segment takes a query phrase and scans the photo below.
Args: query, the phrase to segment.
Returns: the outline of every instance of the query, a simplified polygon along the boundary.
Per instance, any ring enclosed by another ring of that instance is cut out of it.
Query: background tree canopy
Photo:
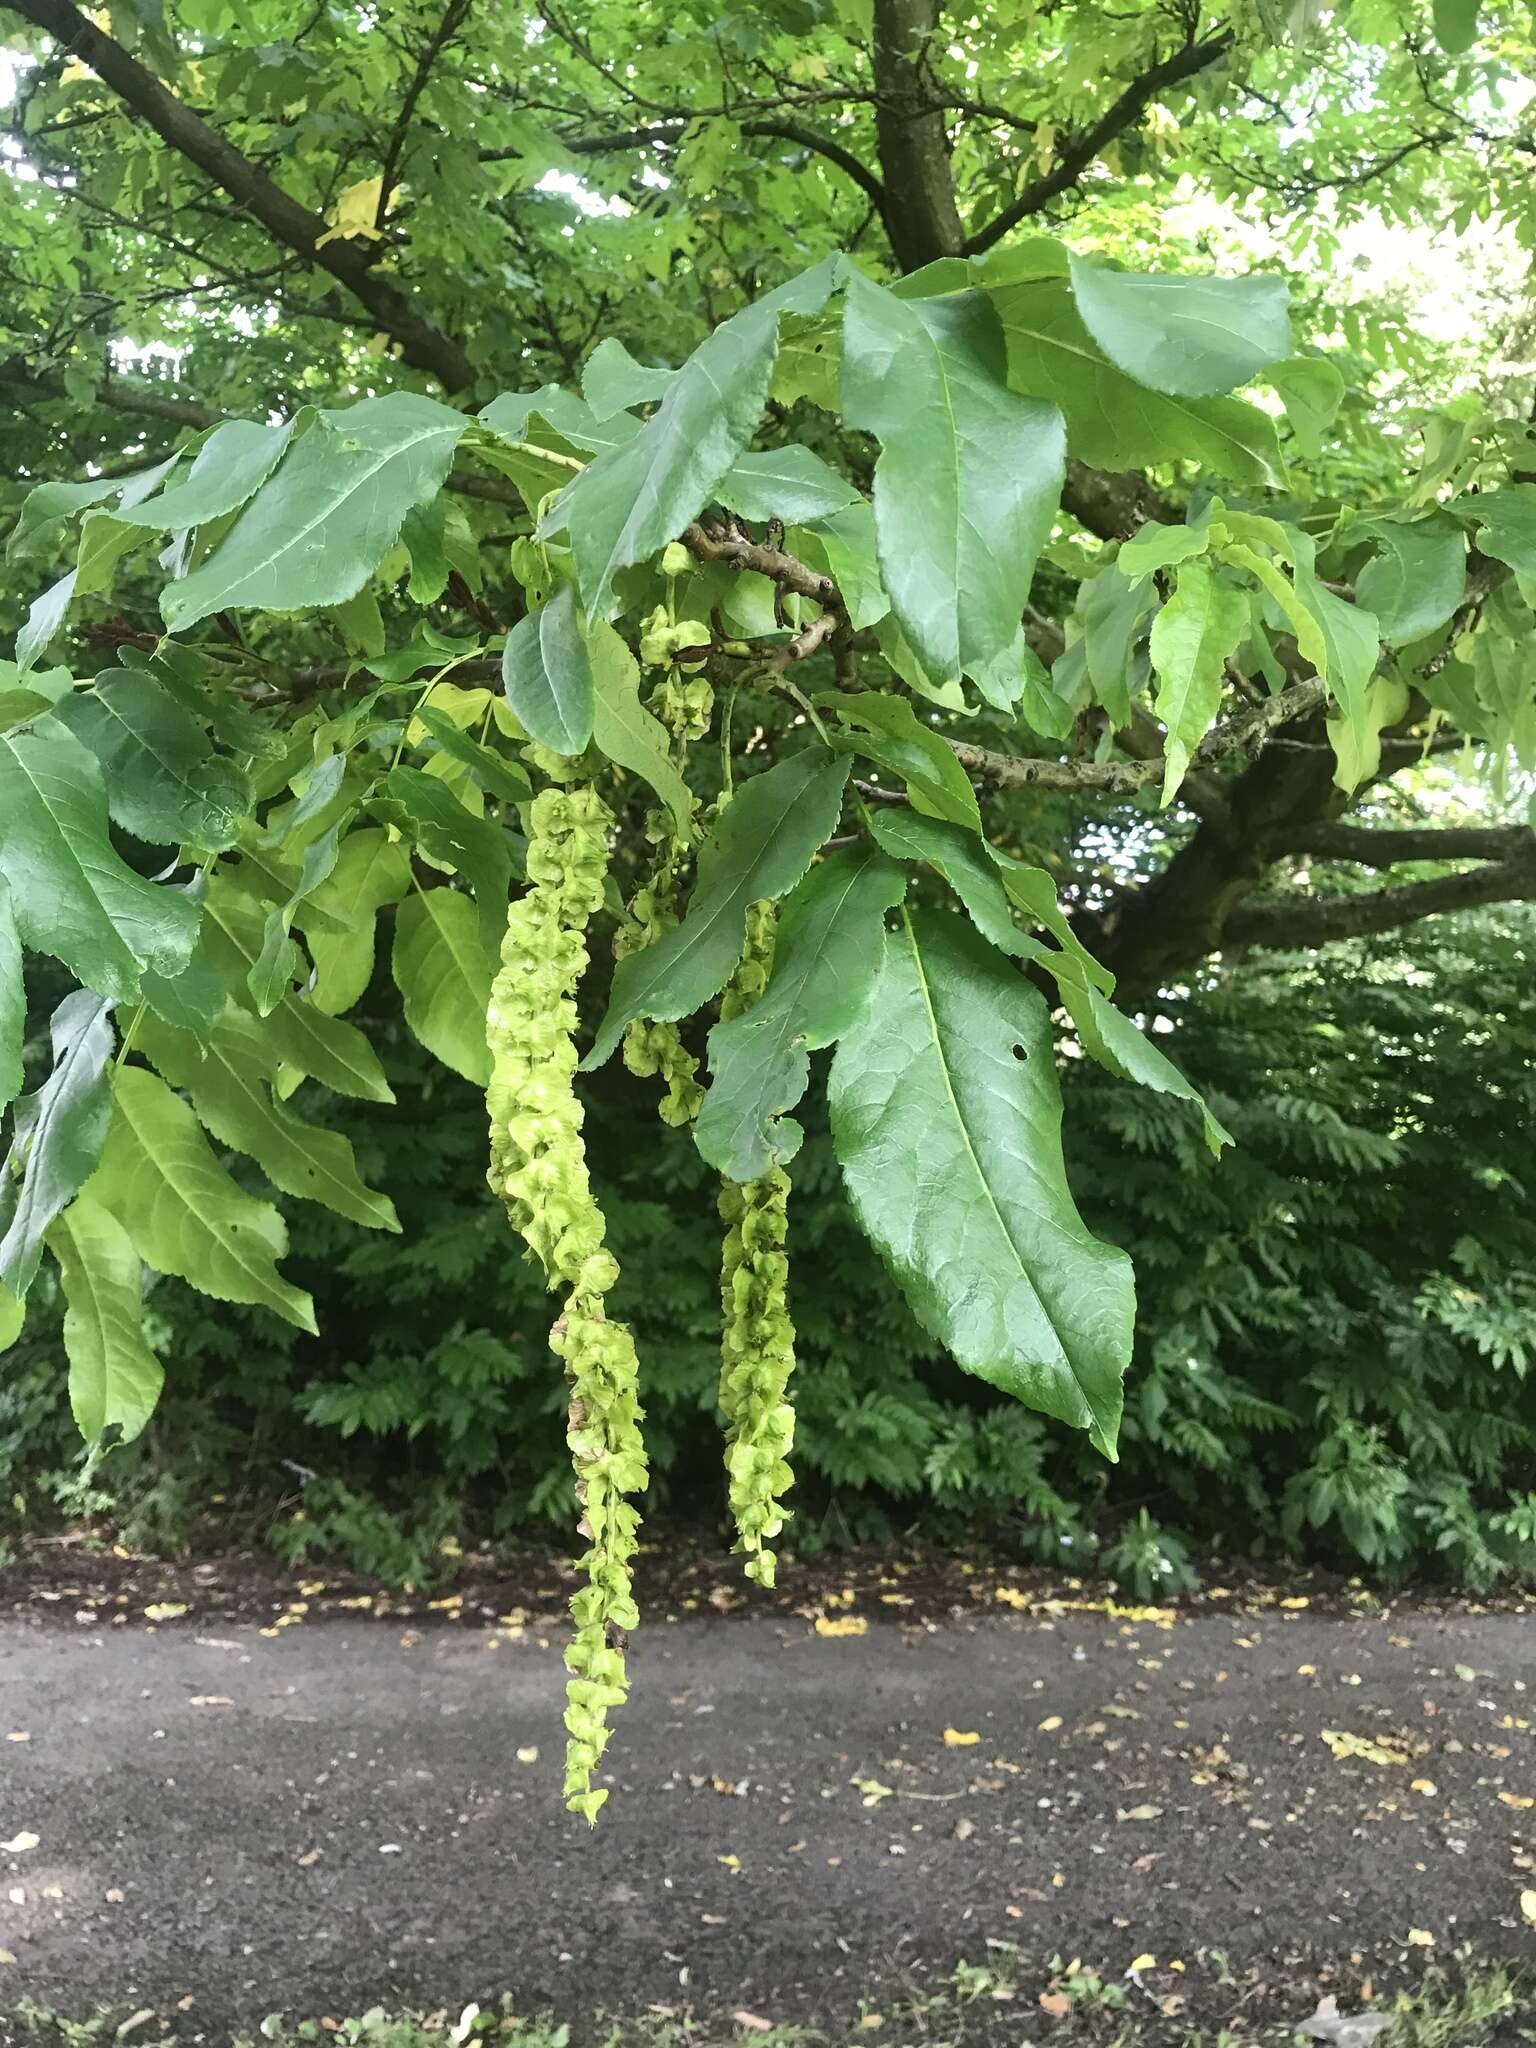
[[[143,1432],[168,1350],[184,1376],[160,1429],[309,1428],[433,1444],[440,1530],[512,1451],[502,1526],[552,1511],[563,1389],[493,1316],[460,1088],[490,1089],[493,1188],[564,1297],[552,1340],[573,1384],[566,1416],[590,1583],[577,1595],[568,1792],[585,1813],[607,1712],[622,1697],[628,1565],[645,1480],[632,1346],[604,1305],[617,1280],[592,1182],[650,1297],[632,1293],[659,1491],[686,1500],[701,1482],[699,1415],[724,1406],[727,1493],[749,1570],[771,1584],[793,1422],[786,1175],[814,1252],[798,1282],[804,1450],[836,1512],[861,1527],[927,1496],[951,1513],[1021,1507],[1031,1543],[1071,1550],[1115,1507],[1112,1562],[1147,1586],[1185,1568],[1160,1523],[1404,1565],[1428,1551],[1483,1581],[1532,1555],[1531,1424],[1510,1398],[1525,1373],[1531,1308],[1512,1111],[1529,1084],[1526,903],[1536,896],[1536,445],[1526,288],[1536,158],[1529,9],[1444,1],[991,9],[963,18],[924,0],[787,0],[743,10],[4,6],[0,516],[16,659],[0,668],[0,1096],[16,1102],[0,1192],[4,1335],[33,1296],[11,1399],[28,1470],[55,1398],[32,1378],[61,1289],[75,1421],[99,1454]],[[358,1459],[288,1542],[346,1541],[396,1570],[417,1567],[368,1491],[392,1482]],[[577,985],[589,950],[619,956],[573,1095]],[[175,1461],[116,1456],[142,1514]],[[1025,1406],[1002,1408],[931,1370],[934,1347]],[[260,1330],[264,1380],[227,1373],[230,1328]],[[720,1184],[723,1274],[694,1229],[706,1187]],[[637,1102],[661,1100],[668,1142],[633,1135]],[[1224,1473],[1233,1505],[1213,1522],[1199,1474]],[[215,1330],[175,1284],[236,1306]],[[1129,1466],[1112,1481],[1058,1425]],[[1438,298],[1414,289],[1448,262],[1466,274]],[[1399,276],[1372,275],[1370,247],[1400,251]]]

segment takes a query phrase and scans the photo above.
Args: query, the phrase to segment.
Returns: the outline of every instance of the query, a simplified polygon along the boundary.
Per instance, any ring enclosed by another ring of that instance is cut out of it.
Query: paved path
[[[336,2013],[392,1998],[452,2003],[507,1988],[529,2009],[670,2004],[828,2018],[1006,1939],[1033,1956],[1080,1955],[1119,1973],[1140,1953],[1190,1964],[1212,1944],[1241,1970],[1288,1972],[1300,1986],[1319,1958],[1349,1959],[1387,1982],[1398,1968],[1466,1941],[1493,1957],[1536,1956],[1519,1900],[1536,1876],[1536,1635],[1520,1615],[1475,1612],[1332,1619],[1275,1605],[1260,1613],[1202,1611],[1171,1626],[1094,1611],[986,1616],[937,1628],[874,1620],[863,1634],[824,1635],[796,1616],[690,1618],[640,1631],[632,1653],[636,1689],[613,1742],[614,1797],[595,1833],[559,1809],[559,1642],[332,1616],[274,1630],[183,1618],[161,1625],[0,1628],[0,1884],[0,2011],[24,1994],[80,2013],[98,1997],[170,2011],[185,1997],[212,2037],[278,2007]]]

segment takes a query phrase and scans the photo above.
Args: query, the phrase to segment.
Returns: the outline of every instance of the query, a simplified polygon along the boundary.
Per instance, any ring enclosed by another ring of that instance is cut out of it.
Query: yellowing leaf
[[[36,1833],[29,1831],[22,1831],[10,1840],[0,1843],[0,1852],[8,1854],[20,1854],[35,1848],[39,1845],[40,1838]]]
[[[1058,1715],[1052,1715],[1047,1717],[1038,1724],[1041,1732],[1051,1732],[1062,1727],[1062,1717]]]
[[[1321,1730],[1321,1737],[1337,1759],[1357,1758],[1385,1766],[1401,1766],[1410,1761],[1401,1743],[1393,1745],[1388,1742],[1348,1732],[1349,1731]]]
[[[1536,1925],[1536,1889],[1525,1889],[1520,1896],[1520,1904],[1522,1915],[1528,1923]]]
[[[1129,1809],[1123,1809],[1118,1812],[1117,1819],[1124,1821],[1151,1821],[1160,1817],[1163,1810],[1160,1806],[1152,1804],[1141,1804]]]
[[[154,1603],[144,1608],[143,1613],[149,1620],[157,1622],[176,1618],[188,1612],[187,1603]]]
[[[1149,1953],[1143,1952],[1134,1959],[1128,1966],[1128,1974],[1133,1974],[1156,1967],[1156,1958]]]
[[[357,183],[343,191],[328,216],[332,226],[315,242],[317,250],[336,238],[352,239],[360,236],[368,240],[381,239],[381,229],[376,225],[383,185],[382,177],[375,177]],[[398,185],[391,190],[385,212],[398,201],[401,189]]]
[[[869,1627],[866,1618],[854,1616],[831,1618],[824,1616],[816,1616],[814,1624],[815,1632],[821,1636],[835,1638],[856,1637],[864,1635]]]
[[[946,1746],[972,1746],[980,1741],[979,1732],[961,1731],[951,1726],[944,1729],[943,1740]]]
[[[1409,1929],[1407,1936],[1407,1943],[1411,1946],[1427,1948],[1434,1946],[1434,1937],[1429,1931],[1421,1929]]]
[[[1307,1608],[1310,1604],[1307,1596],[1293,1596],[1282,1599],[1279,1604],[1283,1610],[1298,1610]]]
[[[1518,1795],[1508,1791],[1501,1791],[1498,1795],[1499,1800],[1506,1805],[1517,1810],[1526,1810],[1531,1808],[1536,1802],[1531,1796]]]

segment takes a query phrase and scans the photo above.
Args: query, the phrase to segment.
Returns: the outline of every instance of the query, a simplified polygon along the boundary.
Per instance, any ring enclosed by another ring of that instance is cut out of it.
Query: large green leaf
[[[281,1061],[259,1020],[231,1005],[204,1040],[172,1028],[155,1018],[142,1019],[135,1043],[168,1083],[186,1093],[201,1123],[216,1140],[254,1159],[275,1186],[287,1194],[315,1201],[360,1224],[395,1232],[400,1226],[391,1199],[362,1183],[350,1141],[343,1135],[308,1124],[273,1096],[271,1084],[277,1079]]]
[[[1226,662],[1243,637],[1248,625],[1248,601],[1241,588],[1224,580],[1206,561],[1194,558],[1179,565],[1175,591],[1153,620],[1150,638],[1151,661],[1159,683],[1153,709],[1166,727],[1163,805],[1169,804],[1183,779],[1192,753],[1212,723],[1221,701]]]
[[[142,1260],[158,1272],[175,1275],[214,1299],[263,1306],[302,1329],[317,1333],[311,1298],[282,1279],[275,1264],[287,1249],[287,1231],[278,1210],[245,1194],[214,1156],[193,1111],[156,1075],[137,1067],[118,1067],[113,1078],[114,1113],[100,1163],[86,1191],[118,1218]]]
[[[344,602],[362,588],[397,537],[407,513],[441,490],[467,417],[425,396],[402,390],[319,415],[206,560],[184,578],[168,585],[161,599],[161,612],[170,631],[182,631],[221,609],[251,607],[284,612]]]
[[[1512,568],[1527,602],[1536,602],[1536,484],[1521,483],[1483,494],[1468,507],[1478,523],[1477,543],[1480,551]]]
[[[779,520],[787,525],[833,515],[860,500],[858,490],[810,449],[794,443],[774,450],[749,453],[738,458],[714,492],[720,503],[738,516],[755,521]]]
[[[295,422],[289,419],[275,424],[232,419],[217,426],[203,444],[182,482],[125,510],[118,506],[115,516],[132,525],[175,532],[204,525],[237,509],[267,480],[287,446]]]
[[[17,636],[15,654],[17,669],[21,677],[25,677],[45,653],[53,640],[62,629],[69,613],[77,581],[77,571],[71,568],[30,604],[27,618]]]
[[[836,829],[850,763],[815,745],[784,760],[740,788],[699,850],[696,883],[683,921],[650,946],[622,958],[614,974],[609,1006],[583,1069],[599,1067],[615,1049],[628,1023],[638,1017],[675,1021],[692,1013],[724,987],[741,955],[748,907],[758,900],[780,898],[802,878],[816,851]]]
[[[17,1102],[14,1114],[15,1141],[11,1159],[0,1170],[0,1283],[17,1297],[24,1297],[36,1274],[46,1230],[95,1169],[110,1121],[111,1104],[106,1075],[114,1044],[108,1004],[86,991],[76,989],[59,1004],[50,1021],[52,1068],[42,1086]],[[19,1180],[9,1169],[20,1163]]]
[[[156,1405],[163,1382],[163,1369],[143,1334],[142,1263],[123,1225],[100,1202],[82,1194],[56,1219],[47,1236],[58,1262],[64,1303],[63,1338],[69,1365],[69,1397],[76,1424],[87,1444],[96,1444],[108,1429],[115,1429],[124,1443],[140,1434]]]
[[[589,617],[605,612],[614,576],[625,567],[647,559],[676,536],[701,509],[752,438],[766,402],[777,349],[780,314],[819,312],[834,287],[841,259],[831,258],[771,292],[716,328],[674,376],[655,414],[629,443],[597,458],[563,491],[545,521],[548,530],[569,532],[584,609]]]
[[[20,935],[15,916],[10,885],[0,873],[0,1113],[17,1097],[24,1080],[22,1053],[26,1022],[26,997]]]
[[[598,344],[582,369],[582,395],[597,420],[604,421],[632,407],[653,402],[664,395],[675,373],[669,369],[650,368],[638,362],[619,339],[609,335]]]
[[[1210,1110],[1200,1093],[1144,1032],[1097,989],[1078,976],[1071,963],[1059,959],[1053,964],[1059,989],[1083,1049],[1107,1071],[1132,1082],[1192,1103],[1201,1114],[1206,1143],[1215,1157],[1234,1140]]]
[[[215,753],[204,729],[150,671],[121,668],[99,679],[93,689],[62,698],[55,712],[101,763],[111,817],[126,830],[150,844],[192,844],[207,851],[220,851],[235,844],[240,819],[250,806],[250,786],[237,764]]]
[[[1144,386],[1162,393],[1186,397],[1208,397],[1233,390],[1290,354],[1289,294],[1283,278],[1261,275],[1233,278],[1118,270],[1073,254],[1069,271],[1077,308],[1086,328],[1111,361]]]
[[[395,1100],[377,1056],[361,1032],[341,1018],[328,1015],[290,987],[265,1019],[263,1027],[285,1066],[342,1094],[386,1103]],[[208,954],[235,1000],[245,1007],[253,1007],[247,977],[260,956],[265,926],[265,911],[220,878],[215,878],[207,894],[204,932]]]
[[[592,737],[595,690],[590,653],[573,587],[565,584],[542,606],[519,621],[506,638],[502,664],[503,685],[508,704],[531,739],[566,756],[581,754]]]
[[[1254,406],[1229,398],[1182,398],[1153,392],[1110,362],[1083,325],[1067,281],[1050,277],[999,287],[991,293],[1006,334],[1009,382],[1018,392],[1057,403],[1065,417],[1070,453],[1094,467],[1116,470],[1162,465],[1175,458],[1195,461],[1207,470],[1241,483],[1284,484],[1284,473],[1273,421]]]
[[[406,1023],[423,1046],[445,1064],[483,1090],[490,1078],[491,1062],[486,1040],[486,1019],[495,962],[485,943],[481,924],[468,897],[452,888],[439,887],[414,893],[396,912],[391,971],[402,996]]]
[[[1444,625],[1454,614],[1464,594],[1466,579],[1466,548],[1464,532],[1456,521],[1439,513],[1408,523],[1382,522],[1371,529],[1378,549],[1356,579],[1357,603],[1376,616],[1382,639],[1394,646],[1407,645]]]
[[[871,820],[871,830],[880,847],[896,859],[923,861],[943,879],[986,939],[999,950],[1017,957],[1034,958],[1045,950],[1016,926],[994,852],[980,835],[947,820],[930,817],[902,806],[876,812]]]
[[[835,739],[902,779],[916,808],[931,815],[946,818],[980,833],[980,812],[972,786],[954,754],[939,733],[917,715],[906,698],[876,692],[827,698],[822,700],[846,728]]]
[[[961,920],[942,912],[923,912],[887,943],[884,967],[867,1010],[841,1041],[829,1081],[834,1142],[857,1218],[890,1267],[920,1322],[971,1372],[1063,1422],[1089,1429],[1096,1446],[1113,1457],[1133,1334],[1134,1298],[1130,1261],[1089,1234],[1076,1210],[1065,1176],[1060,1139],[1061,1106],[1046,1005],[1020,973]]]
[[[385,778],[382,797],[371,800],[370,807],[382,820],[406,834],[428,860],[450,871],[460,873],[474,890],[485,946],[492,953],[499,947],[508,902],[512,857],[511,841],[501,826],[475,816],[440,779],[415,769],[394,768]]]
[[[846,290],[843,367],[844,405],[849,425],[875,434],[882,443],[874,480],[874,509],[883,581],[906,636],[931,677],[942,682],[996,655],[1014,639],[1040,550],[1054,523],[1064,475],[1065,433],[1057,407],[1008,389],[1006,348],[994,308],[980,291],[923,301],[905,301],[855,274]]]
[[[881,580],[873,508],[862,499],[841,511],[822,517],[795,536],[795,544],[811,563],[835,580],[855,631],[875,625],[891,611],[890,599]]]
[[[142,966],[174,976],[189,959],[198,929],[198,910],[184,894],[147,881],[124,863],[108,837],[108,810],[101,769],[94,755],[71,733],[50,719],[31,730],[0,735],[0,872],[11,885],[17,922],[24,945],[57,958],[82,982],[113,1001],[135,1000]]]
[[[785,900],[778,923],[771,977],[762,997],[747,1010],[713,1027],[708,1042],[711,1082],[694,1129],[700,1154],[729,1179],[745,1184],[795,1155],[804,1133],[786,1113],[803,1097],[809,1076],[808,1052],[831,1045],[854,1024],[869,998],[883,956],[885,915],[901,898],[906,884],[902,870],[871,847],[861,846],[838,851],[816,864]]]
[[[604,622],[594,622],[588,633],[594,693],[593,736],[598,747],[610,760],[647,780],[670,812],[677,835],[686,842],[692,836],[693,797],[672,757],[667,729],[639,702],[640,671],[635,657],[619,634]]]
[[[408,844],[380,827],[365,827],[350,832],[341,843],[335,868],[309,900],[298,908],[294,920],[303,931],[317,977],[308,999],[328,1015],[341,1015],[361,999],[373,975],[377,911],[402,899],[410,887],[411,867]],[[324,929],[309,912],[336,914],[344,929]]]

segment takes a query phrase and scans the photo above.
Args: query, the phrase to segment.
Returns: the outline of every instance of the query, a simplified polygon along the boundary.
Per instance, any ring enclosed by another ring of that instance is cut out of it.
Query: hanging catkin
[[[490,1184],[566,1303],[549,1337],[570,1384],[567,1433],[587,1549],[578,1566],[587,1581],[572,1598],[573,1634],[565,1654],[569,1675],[565,1791],[568,1807],[593,1821],[608,1794],[590,1781],[608,1740],[607,1711],[625,1700],[628,1680],[619,1636],[638,1622],[630,1576],[640,1517],[627,1498],[647,1484],[635,1348],[627,1325],[606,1319],[605,1300],[620,1270],[604,1243],[605,1221],[591,1191],[573,1079],[576,1067],[574,992],[588,960],[584,928],[602,901],[612,816],[590,784],[542,790],[528,808],[528,887],[511,906],[486,1024],[493,1069],[487,1093],[491,1132]],[[570,774],[570,763],[538,752],[536,757],[555,774]]]
[[[781,1167],[746,1184],[722,1181],[718,1207],[726,1232],[722,1256],[722,1365],[719,1400],[726,1420],[726,1461],[730,1504],[747,1575],[768,1588],[775,1583],[775,1556],[767,1543],[781,1531],[787,1513],[781,1502],[793,1481],[788,1459],[794,1432],[794,1411],[787,1392],[794,1365],[794,1332],[787,1301],[787,1205],[790,1181]],[[750,908],[743,959],[720,1007],[723,1020],[738,1014],[761,996],[771,971],[775,932],[774,907],[765,901]]]

